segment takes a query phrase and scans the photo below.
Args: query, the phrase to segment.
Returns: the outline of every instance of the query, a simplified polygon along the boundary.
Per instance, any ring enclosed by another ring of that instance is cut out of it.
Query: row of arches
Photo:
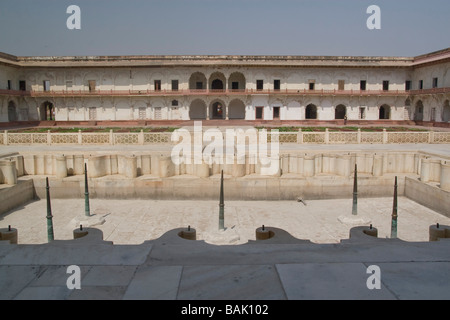
[[[245,104],[241,100],[237,99],[232,100],[228,105],[223,101],[219,99],[213,100],[208,106],[204,101],[200,99],[195,99],[190,105],[189,111],[189,115],[190,119],[194,120],[211,119],[245,119]]]
[[[318,117],[317,106],[313,104],[310,104],[306,106],[305,111],[305,119],[318,119]],[[345,105],[341,104],[335,107],[335,119],[345,119],[347,114],[347,108]],[[379,109],[379,119],[390,119],[390,114],[391,110],[389,105],[383,104],[385,105],[380,106]]]
[[[216,99],[208,104],[200,98],[192,101],[189,107],[189,119],[245,119],[246,107],[244,102],[239,99],[235,99],[227,104],[222,99]],[[41,121],[46,120],[54,120],[55,108],[53,102],[45,101],[39,105],[39,118]],[[8,117],[8,121],[11,122],[19,120],[16,104],[14,101],[9,101],[7,107]],[[424,117],[424,103],[420,100],[415,103],[413,119],[417,121],[423,121]],[[318,107],[314,104],[308,104],[305,109],[305,119],[318,119]],[[334,119],[344,119],[347,114],[347,107],[342,104],[335,106],[334,113]],[[379,107],[379,119],[391,119],[391,106],[384,104]],[[444,122],[450,122],[450,101],[446,100],[442,109],[441,120]],[[406,103],[407,107],[410,107],[410,103]]]
[[[220,72],[215,72],[210,75],[209,79],[201,72],[195,72],[190,76],[189,81],[189,90],[204,90],[208,89],[211,90],[222,91],[227,89],[232,90],[244,90],[246,87],[246,79],[244,75],[239,72],[235,72],[231,74],[227,80],[224,74]]]

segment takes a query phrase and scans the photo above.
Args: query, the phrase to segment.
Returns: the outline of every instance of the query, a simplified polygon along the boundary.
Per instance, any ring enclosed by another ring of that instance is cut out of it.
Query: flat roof
[[[0,63],[20,67],[172,67],[211,66],[274,67],[410,67],[433,63],[450,62],[450,48],[441,50],[415,57],[391,57],[369,56],[271,56],[263,55],[259,56],[239,55],[140,55],[118,56],[16,56],[0,52]]]

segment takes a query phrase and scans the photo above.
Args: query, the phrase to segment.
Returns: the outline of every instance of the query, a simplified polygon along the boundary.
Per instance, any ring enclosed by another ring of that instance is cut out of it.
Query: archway
[[[228,108],[228,118],[231,119],[245,119],[245,105],[241,100],[237,99],[236,99],[232,101],[231,101]]]
[[[337,106],[336,105],[335,112],[335,119],[344,119],[346,115],[346,106],[341,104]]]
[[[217,100],[210,104],[210,119],[225,119],[225,114],[226,110],[225,103],[219,100]]]
[[[207,82],[206,78],[204,74],[200,72],[196,72],[192,74],[189,80],[189,89],[192,90],[206,90],[206,86]]]
[[[49,102],[50,101],[45,101],[45,102],[41,104],[40,111],[40,119],[43,121],[50,120],[54,120],[54,107],[53,103]]]
[[[228,88],[234,91],[238,91],[245,90],[246,86],[246,79],[244,75],[242,73],[238,72],[233,72],[229,77],[228,84]]]
[[[390,106],[385,104],[381,106],[380,105],[379,112],[379,119],[390,119]]]
[[[424,113],[424,108],[423,104],[421,100],[419,100],[416,104],[415,108],[414,119],[416,121],[423,121]]]
[[[317,107],[313,104],[308,104],[310,105],[306,106],[305,113],[305,119],[317,119]]]
[[[449,100],[446,100],[444,104],[442,116],[442,121],[445,122],[449,122],[450,120],[450,105]]]
[[[11,100],[8,104],[8,121],[10,122],[17,121],[17,113],[15,103],[12,101]]]
[[[206,103],[202,100],[199,99],[195,100],[191,103],[189,112],[189,116],[191,120],[198,120],[196,119],[202,120],[206,119]]]

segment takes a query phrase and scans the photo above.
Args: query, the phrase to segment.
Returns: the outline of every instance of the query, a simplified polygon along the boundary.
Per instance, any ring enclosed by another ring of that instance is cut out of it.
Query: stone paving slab
[[[136,273],[128,287],[123,299],[128,300],[172,300],[176,299],[182,270],[182,266],[143,266],[136,271]]]
[[[275,300],[286,299],[283,289],[280,283],[278,275],[273,265],[222,265],[206,266],[184,266],[179,288],[177,299],[184,300]]]
[[[330,263],[326,264],[320,263],[305,263],[303,264],[287,264],[277,265],[276,267],[288,299],[293,300],[356,300],[384,300],[396,298],[394,294],[382,284],[379,290],[375,289],[369,290],[366,284],[367,280],[370,275],[366,273],[367,267],[364,263]]]

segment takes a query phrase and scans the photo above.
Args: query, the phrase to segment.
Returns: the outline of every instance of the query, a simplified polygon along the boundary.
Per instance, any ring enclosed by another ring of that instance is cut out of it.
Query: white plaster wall
[[[443,63],[435,65],[428,66],[422,67],[416,67],[414,71],[412,79],[413,83],[412,85],[413,89],[419,89],[418,86],[419,80],[423,80],[424,84],[423,89],[428,89],[432,88],[432,79],[436,77],[438,78],[438,88],[446,87],[450,87],[450,64],[448,61],[447,63]]]

